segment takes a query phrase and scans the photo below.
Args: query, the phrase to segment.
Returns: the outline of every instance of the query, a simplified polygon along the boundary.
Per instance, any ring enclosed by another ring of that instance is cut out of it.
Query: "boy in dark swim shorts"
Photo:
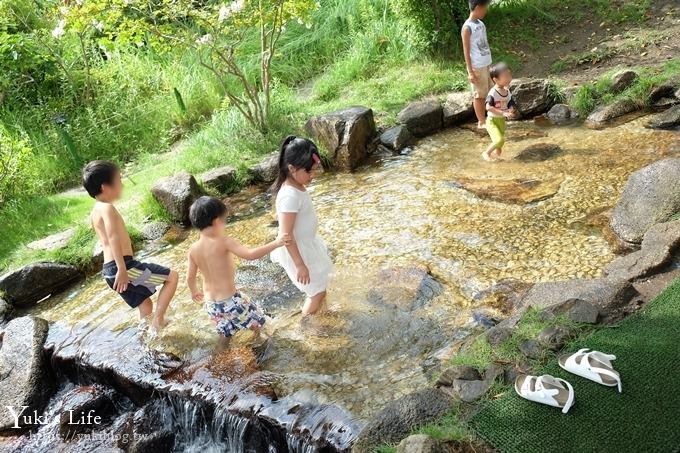
[[[105,280],[110,287],[119,294],[128,305],[139,310],[140,318],[144,321],[150,317],[152,329],[158,330],[166,324],[165,313],[177,287],[178,273],[157,264],[142,263],[133,259],[132,244],[123,219],[113,204],[122,194],[122,184],[120,170],[114,163],[100,160],[91,162],[84,168],[82,176],[83,184],[89,195],[97,200],[90,216],[91,223],[103,248],[105,262],[102,273]],[[150,297],[155,293],[157,287],[161,287],[158,298],[155,311]]]

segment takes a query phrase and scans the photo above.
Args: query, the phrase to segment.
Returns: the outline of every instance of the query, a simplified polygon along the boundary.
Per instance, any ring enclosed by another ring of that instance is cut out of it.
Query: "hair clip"
[[[320,164],[321,162],[320,158],[317,153],[313,153],[312,156],[312,160],[313,160],[315,164]]]

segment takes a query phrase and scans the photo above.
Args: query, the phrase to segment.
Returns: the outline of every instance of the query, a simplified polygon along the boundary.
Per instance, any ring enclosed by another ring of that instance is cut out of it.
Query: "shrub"
[[[32,192],[32,188],[28,186],[33,179],[33,167],[30,166],[31,160],[32,150],[28,142],[22,134],[13,134],[6,128],[0,125],[0,206],[7,199],[18,193]]]
[[[421,0],[394,0],[394,6],[397,13],[402,19],[405,25],[411,32],[410,36],[415,40],[413,44],[437,53],[450,54],[458,54],[460,50],[459,30],[469,13],[468,2],[464,0],[432,0],[425,2]]]

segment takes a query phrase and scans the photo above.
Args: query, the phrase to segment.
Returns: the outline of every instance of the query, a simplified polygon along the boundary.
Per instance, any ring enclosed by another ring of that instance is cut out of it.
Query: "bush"
[[[421,0],[394,0],[394,6],[397,13],[401,18],[404,24],[410,31],[410,36],[415,40],[413,44],[437,53],[459,55],[461,46],[459,37],[461,26],[469,14],[468,2],[464,0],[433,0],[425,2]]]
[[[34,180],[33,168],[30,164],[31,162],[32,150],[25,137],[19,134],[13,134],[0,124],[0,207],[4,201],[19,193],[29,193],[33,191],[33,187],[29,187],[30,182]]]

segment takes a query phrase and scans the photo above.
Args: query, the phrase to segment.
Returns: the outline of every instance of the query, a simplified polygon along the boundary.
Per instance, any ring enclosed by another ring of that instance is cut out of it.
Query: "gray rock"
[[[443,125],[443,108],[439,102],[434,99],[429,101],[419,101],[411,103],[398,114],[398,119],[400,123],[405,125],[411,133],[418,137],[427,136],[441,129]]]
[[[458,365],[447,368],[443,371],[437,380],[435,386],[451,386],[455,380],[465,380],[469,381],[482,380],[482,376],[476,368],[465,365]]]
[[[512,92],[513,98],[517,104],[518,110],[523,117],[531,117],[542,114],[550,109],[554,103],[554,99],[551,93],[550,81],[542,79],[524,79],[520,78],[512,81],[510,88]]]
[[[571,330],[563,326],[552,326],[544,329],[538,334],[537,338],[538,342],[553,350],[558,350],[562,348],[566,342],[574,336],[574,332]]]
[[[674,105],[665,111],[653,117],[649,120],[647,124],[649,128],[656,129],[674,129],[680,127],[680,105]]]
[[[41,250],[52,251],[62,249],[67,245],[76,232],[76,228],[71,228],[59,233],[54,234],[42,239],[27,244],[27,247],[32,250]]]
[[[237,186],[236,170],[232,167],[228,166],[224,166],[210,170],[200,175],[198,179],[199,179],[206,190],[222,195],[227,195],[235,191]]]
[[[644,237],[639,251],[617,258],[604,271],[605,275],[614,278],[630,281],[648,277],[661,270],[672,261],[680,246],[680,220],[655,225],[648,230]]]
[[[475,310],[472,314],[472,319],[475,324],[480,327],[488,329],[496,325],[501,321],[494,314],[484,310]]]
[[[424,434],[413,434],[401,441],[396,448],[397,453],[450,453],[452,450],[438,440]]]
[[[486,331],[486,336],[487,340],[491,346],[496,347],[509,339],[512,335],[513,329],[506,327],[502,325],[498,325]]]
[[[455,92],[448,95],[443,106],[443,123],[444,127],[449,127],[460,124],[472,119],[475,115],[473,106],[474,96],[471,91],[465,91],[463,92]]]
[[[623,70],[616,73],[612,78],[611,92],[615,93],[619,93],[623,91],[631,86],[638,80],[639,76],[637,72],[632,70]]]
[[[552,282],[540,282],[533,286],[521,303],[524,308],[532,307],[539,308],[557,306],[574,299],[583,300],[597,307],[603,313],[622,307],[632,300],[638,294],[630,282],[617,279],[602,278],[600,279],[581,279]]]
[[[621,240],[631,243],[640,243],[645,233],[655,224],[669,221],[675,215],[680,211],[680,158],[668,158],[656,162],[635,172],[629,177],[619,201],[614,209],[609,226]]]
[[[514,158],[522,162],[539,162],[551,159],[562,153],[562,149],[559,145],[548,143],[538,143],[528,147],[519,152]]]
[[[274,182],[278,175],[279,171],[278,165],[279,155],[277,151],[266,156],[258,163],[248,168],[248,173],[252,182],[259,183],[270,183]]]
[[[79,434],[92,432],[99,429],[110,422],[111,418],[116,412],[116,408],[114,403],[115,393],[109,389],[96,384],[89,386],[83,386],[77,387],[69,392],[61,398],[61,404],[58,410],[60,412],[59,421],[59,433],[62,438],[68,440],[76,438]],[[84,421],[79,420],[81,414],[84,415],[90,414],[94,417],[100,417],[98,424],[89,418]],[[76,419],[78,423],[72,423]]]
[[[653,104],[665,98],[675,98],[675,87],[670,84],[664,84],[655,87],[650,91],[649,96],[649,103]]]
[[[16,308],[27,308],[33,306],[40,300],[50,295],[57,294],[81,278],[82,274],[73,266],[65,264],[42,262],[28,265],[18,270],[0,277],[0,292],[4,293],[6,300]]]
[[[162,179],[153,186],[151,190],[154,197],[164,208],[170,216],[172,220],[184,225],[189,224],[189,210],[192,203],[200,196],[201,192],[196,180],[190,173],[182,172],[173,176]]]
[[[102,244],[98,240],[93,247],[92,256],[92,261],[94,268],[99,268],[103,266],[104,260],[104,253]]]
[[[380,135],[380,140],[381,144],[394,151],[400,151],[405,147],[413,143],[413,137],[406,126],[399,125],[388,129]]]
[[[9,321],[12,314],[12,307],[8,302],[1,298],[0,299],[0,325],[2,325]]]
[[[430,388],[404,396],[390,403],[368,422],[355,441],[352,451],[356,453],[370,453],[378,446],[384,443],[394,443],[400,441],[416,427],[431,421],[441,416],[448,411],[453,403],[453,399],[438,389]]]
[[[493,384],[493,381],[481,380],[476,381],[458,380],[454,380],[451,386],[446,390],[451,392],[452,396],[458,397],[461,401],[469,403],[476,401],[486,394]]]
[[[165,222],[152,222],[144,225],[141,230],[141,234],[145,240],[150,241],[154,241],[159,239],[163,237],[171,227],[171,225]]]
[[[550,109],[546,115],[548,119],[556,123],[568,121],[572,118],[572,110],[568,105],[564,104],[556,104]]]
[[[525,356],[530,359],[538,359],[542,356],[544,349],[542,345],[538,341],[532,340],[528,340],[520,343],[519,348],[520,352]]]
[[[319,141],[329,152],[335,166],[344,170],[354,170],[369,156],[369,145],[377,133],[372,109],[360,106],[356,106],[340,110],[310,119],[305,126],[305,131],[314,139]]]
[[[48,332],[48,323],[43,319],[27,316],[13,319],[6,328],[0,353],[0,405],[3,409],[0,414],[0,435],[15,435],[18,430],[13,428],[15,421],[10,412],[4,409],[9,406],[19,409],[23,406],[27,406],[25,412],[31,414],[36,411],[40,414],[49,400],[53,390],[52,379],[50,379],[49,364],[45,356],[43,348]],[[23,430],[36,426],[26,426],[20,417],[19,424]]]
[[[652,106],[654,110],[659,111],[664,111],[676,105],[680,104],[680,99],[674,97],[670,98],[663,98],[655,102]]]
[[[588,116],[586,121],[592,125],[597,126],[601,126],[615,119],[632,112],[639,110],[640,106],[635,102],[629,99],[625,98],[623,99],[619,99],[608,105],[600,107],[593,112]]]
[[[543,319],[552,319],[558,315],[562,314],[566,314],[569,319],[575,322],[591,324],[596,324],[600,313],[598,308],[591,303],[576,298],[567,300],[559,304],[548,307],[541,311],[538,315]]]

